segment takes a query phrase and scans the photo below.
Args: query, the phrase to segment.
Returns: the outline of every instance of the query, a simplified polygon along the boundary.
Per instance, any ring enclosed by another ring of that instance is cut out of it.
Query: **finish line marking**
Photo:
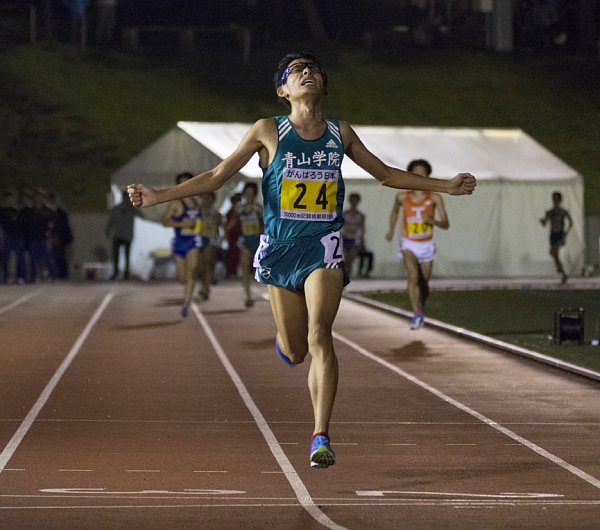
[[[246,406],[253,417],[267,444],[293,490],[302,507],[320,524],[332,530],[348,530],[333,521],[317,507],[299,476],[281,447],[269,425],[225,353],[204,316],[198,308],[197,304],[193,303],[192,309],[213,347],[222,364],[233,382]]]
[[[447,403],[457,408],[478,419],[485,424],[502,433],[530,449],[536,453],[580,478],[600,490],[600,480],[578,468],[546,450],[471,408],[445,394],[439,390],[362,347],[353,341],[345,337],[334,331],[333,337],[343,343],[350,347],[365,357],[385,367],[411,382],[433,394]]]
[[[0,455],[0,473],[2,473],[8,462],[26,435],[62,377],[78,353],[88,336],[114,295],[113,290],[106,295],[88,323],[65,358],[62,362],[21,424]]]

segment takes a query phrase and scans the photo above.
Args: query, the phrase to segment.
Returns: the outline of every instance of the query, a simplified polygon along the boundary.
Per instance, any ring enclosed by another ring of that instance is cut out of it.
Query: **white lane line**
[[[317,507],[299,476],[279,444],[273,432],[228,358],[205,318],[199,310],[197,304],[192,304],[192,308],[196,316],[220,360],[233,382],[266,441],[268,446],[292,488],[302,507],[320,524],[333,530],[347,530],[333,521]]]
[[[356,343],[334,331],[333,336],[338,340],[349,346],[365,357],[387,368],[422,388],[428,391],[444,401],[463,411],[532,450],[541,456],[549,460],[597,488],[600,488],[600,480],[578,468],[498,423],[469,407],[445,394],[444,393],[401,369],[391,363],[367,350]]]
[[[129,473],[160,473],[160,470],[153,470],[135,469],[127,469],[126,472]]]
[[[193,473],[209,473],[207,474],[214,473],[228,473],[228,471],[224,470],[195,470],[197,471],[193,471]]]
[[[504,507],[524,507],[539,506],[543,507],[584,506],[590,506],[595,507],[599,505],[600,501],[530,501],[508,500],[471,500],[467,501],[431,499],[423,500],[402,499],[398,500],[389,499],[389,501],[369,502],[319,502],[319,505],[335,508],[348,507],[372,507],[379,506],[412,507],[450,507],[458,509],[466,509]],[[51,510],[76,510],[80,511],[93,510],[166,510],[199,509],[216,508],[221,510],[225,508],[258,508],[283,507],[298,508],[298,504],[294,502],[248,503],[244,502],[232,503],[204,503],[199,501],[193,504],[178,503],[174,504],[143,504],[57,505],[0,506],[0,511]]]
[[[106,295],[88,323],[78,338],[65,358],[60,365],[19,427],[0,455],[0,473],[2,473],[8,462],[26,435],[57,385],[84,343],[92,329],[115,294],[111,291]]]
[[[75,472],[73,473],[82,472],[92,472],[95,470],[87,469],[60,469],[57,471],[62,472]]]
[[[363,491],[356,491],[356,496],[380,497],[397,494],[398,495],[423,496],[450,497],[459,499],[460,498],[480,498],[503,499],[530,499],[563,498],[564,494],[540,493],[531,492],[518,493],[506,492],[494,494],[480,494],[470,493],[448,492],[414,491],[374,490],[365,490]]]
[[[39,293],[30,293],[25,295],[24,295],[20,298],[9,304],[5,306],[0,308],[0,315],[4,313],[9,311],[15,307],[25,302],[38,294]]]

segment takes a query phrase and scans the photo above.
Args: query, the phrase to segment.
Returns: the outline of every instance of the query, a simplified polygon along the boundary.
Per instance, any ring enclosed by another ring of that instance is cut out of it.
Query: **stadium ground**
[[[598,383],[497,351],[429,327],[411,333],[405,320],[344,299],[334,329],[341,379],[331,432],[339,463],[326,471],[309,468],[307,451],[312,424],[306,379],[308,363],[291,369],[277,359],[273,346],[275,330],[267,301],[261,300],[252,310],[244,310],[239,284],[217,285],[211,300],[197,306],[188,320],[179,318],[180,287],[169,283],[144,284],[123,282],[4,287],[0,292],[0,329],[2,336],[0,383],[0,517],[5,528],[304,528],[595,528],[600,514],[600,463],[596,444],[600,433],[600,406]]]

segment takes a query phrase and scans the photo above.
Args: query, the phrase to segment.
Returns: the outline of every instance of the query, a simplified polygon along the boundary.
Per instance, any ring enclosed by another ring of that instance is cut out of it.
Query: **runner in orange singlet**
[[[446,229],[450,226],[442,198],[439,194],[421,191],[398,192],[390,217],[389,233],[385,236],[388,241],[392,241],[400,209],[402,209],[402,234],[398,256],[403,258],[407,276],[408,292],[414,314],[411,320],[411,329],[419,329],[424,324],[424,307],[429,294],[429,287],[428,283],[432,273],[433,257],[435,253],[435,245],[433,241],[433,230],[434,226]],[[431,166],[426,160],[420,159],[409,162],[408,171],[427,177],[433,172]],[[439,219],[436,219],[436,211],[439,211]]]

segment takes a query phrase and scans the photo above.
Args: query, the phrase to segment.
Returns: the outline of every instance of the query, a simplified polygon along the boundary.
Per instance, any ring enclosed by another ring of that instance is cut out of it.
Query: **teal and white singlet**
[[[275,120],[278,131],[278,146],[272,162],[263,172],[262,189],[264,205],[264,231],[259,248],[255,256],[256,278],[259,282],[276,285],[293,290],[302,290],[306,279],[311,272],[318,268],[343,268],[343,250],[340,232],[343,225],[343,207],[345,188],[341,172],[344,150],[338,121],[327,120],[324,134],[316,140],[305,140],[298,135],[287,116],[276,116]]]

